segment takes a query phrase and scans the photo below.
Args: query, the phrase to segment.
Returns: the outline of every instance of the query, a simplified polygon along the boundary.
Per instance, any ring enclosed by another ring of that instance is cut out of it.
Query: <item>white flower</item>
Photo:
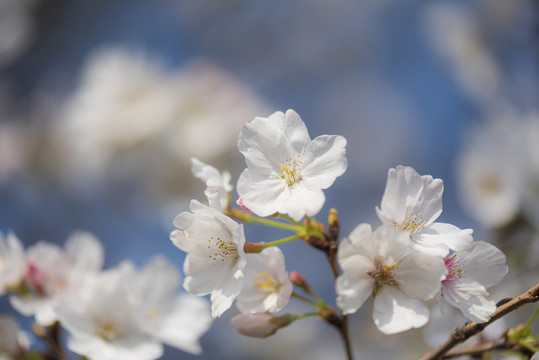
[[[340,245],[338,252],[338,258],[343,274],[337,279],[336,288],[338,296],[337,305],[347,314],[357,311],[372,292],[374,299],[373,319],[379,330],[387,334],[395,333],[422,326],[428,321],[429,313],[428,309],[422,301],[433,297],[440,289],[440,282],[445,278],[447,271],[441,258],[423,253],[408,253],[410,239],[407,235],[389,226],[381,226],[373,233],[370,224],[360,224],[353,231]]]
[[[448,274],[445,280],[442,281],[442,290],[441,295],[448,303],[460,309],[467,318],[475,322],[487,322],[496,310],[496,303],[491,299],[487,289],[499,283],[507,273],[508,267],[505,265],[506,259],[505,255],[496,247],[488,243],[479,241],[473,243],[470,248],[462,251],[457,251],[449,255],[445,259],[445,264],[448,270]]]
[[[183,286],[190,294],[202,296],[211,293],[212,309],[212,316],[217,317],[230,307],[243,286],[244,268],[246,263],[244,250],[245,238],[243,226],[216,210],[202,204],[193,199],[190,206],[192,213],[182,212],[174,220],[174,225],[180,229],[172,232],[170,236],[172,242],[179,248],[187,253],[184,264],[184,272],[186,276]]]
[[[75,291],[65,291],[59,299],[55,310],[62,325],[71,334],[66,346],[72,351],[92,359],[109,360],[149,360],[159,358],[163,352],[163,345],[156,339],[144,332],[137,320],[138,309],[130,299],[128,290],[130,275],[129,266],[124,264],[112,270],[98,275],[86,282],[85,286]]]
[[[515,218],[521,208],[522,195],[523,171],[527,167],[533,164],[526,157],[526,150],[522,149],[527,137],[523,132],[521,124],[513,118],[513,115],[503,113],[474,129],[467,135],[464,148],[458,159],[457,167],[459,195],[463,205],[468,212],[483,225],[487,227],[502,227]]]
[[[137,313],[141,328],[146,333],[162,341],[167,344],[194,354],[198,354],[202,352],[199,342],[200,336],[207,331],[212,321],[209,302],[204,299],[185,294],[178,294],[178,289],[180,285],[180,276],[176,268],[169,263],[164,258],[158,257],[153,260],[140,272],[133,271],[125,291],[132,295],[132,300],[140,310]]]
[[[270,247],[257,254],[248,254],[245,270],[244,286],[236,301],[237,308],[243,313],[256,313],[269,312],[274,313],[280,311],[288,302],[292,292],[293,287],[285,268],[284,256],[279,248],[275,247]]]
[[[20,359],[25,358],[25,352],[29,349],[30,341],[28,334],[22,331],[21,330],[18,322],[13,316],[6,314],[0,314],[0,359]]]
[[[84,232],[78,232],[71,235],[66,241],[64,250],[54,244],[41,241],[27,250],[25,268],[24,287],[29,290],[28,294],[14,295],[10,297],[10,302],[13,307],[24,315],[35,315],[37,323],[41,325],[49,325],[57,319],[53,309],[54,303],[61,292],[72,289],[83,287],[83,283],[86,278],[101,269],[104,258],[102,245],[92,234]]]
[[[242,335],[259,338],[264,338],[274,334],[277,330],[290,324],[292,321],[291,317],[287,315],[276,317],[268,313],[256,313],[252,314],[239,314],[233,317],[230,322],[233,328]]]
[[[380,208],[376,208],[377,214],[383,224],[390,225],[402,232],[408,233],[412,240],[411,248],[418,251],[443,257],[448,253],[450,249],[457,250],[464,249],[470,245],[473,240],[471,228],[462,230],[452,224],[434,222],[442,212],[442,203],[443,183],[442,179],[434,179],[428,175],[420,176],[413,168],[398,165],[396,169],[389,169],[387,181]]]
[[[207,188],[204,192],[205,195],[208,200],[210,207],[214,208],[222,212],[228,206],[229,198],[229,193],[233,190],[233,186],[230,184],[231,176],[228,171],[224,171],[221,173],[214,167],[204,163],[195,158],[191,158],[192,172],[195,177],[201,180],[206,184]]]
[[[6,240],[1,232],[0,235],[0,295],[4,294],[11,287],[16,287],[22,282],[26,269],[25,262],[26,264],[24,249],[18,238],[13,233],[9,233]]]
[[[289,109],[286,113],[276,112],[266,118],[258,117],[243,126],[238,143],[239,150],[245,157],[247,167],[240,176],[236,187],[244,205],[259,216],[268,216],[278,212],[289,215],[298,221],[305,216],[314,216],[320,211],[325,201],[323,190],[331,186],[337,177],[346,172],[347,160],[345,156],[346,139],[341,136],[323,135],[311,140],[304,122],[295,111]]]

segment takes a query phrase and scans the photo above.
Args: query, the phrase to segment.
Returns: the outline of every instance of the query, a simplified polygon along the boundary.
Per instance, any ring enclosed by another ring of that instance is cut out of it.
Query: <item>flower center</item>
[[[259,290],[267,292],[277,292],[279,287],[278,283],[266,272],[261,272],[257,277],[258,281],[254,283],[254,289]]]
[[[375,286],[373,292],[375,297],[381,290],[384,285],[390,285],[388,286],[398,287],[398,283],[393,277],[393,270],[395,270],[398,264],[394,264],[390,266],[383,264],[381,259],[375,259],[375,269],[367,271],[367,275],[371,276],[375,281]]]
[[[120,337],[120,334],[117,328],[111,322],[98,319],[95,320],[96,324],[96,332],[95,330],[96,335],[105,341],[108,342],[114,341]]]
[[[453,254],[446,257],[444,260],[445,265],[448,271],[448,274],[446,278],[443,282],[452,281],[458,279],[462,277],[463,270],[459,268],[460,264],[459,262],[455,260],[457,254]]]
[[[238,257],[238,251],[237,247],[233,242],[229,241],[225,241],[218,237],[213,237],[212,235],[208,241],[208,246],[207,246],[210,251],[209,259],[213,261],[223,261],[228,260],[235,261]]]
[[[282,175],[281,178],[285,180],[288,185],[290,186],[302,180],[301,169],[302,171],[302,163],[300,155],[297,155],[296,158],[291,157],[281,162],[281,171]]]
[[[428,219],[423,218],[423,211],[418,212],[420,213],[410,215],[405,219],[403,223],[399,224],[395,224],[395,226],[398,230],[403,231],[407,231],[414,232],[422,230],[425,225],[428,221]]]
[[[489,175],[491,176],[485,176],[479,183],[479,189],[486,195],[494,196],[499,194],[502,190],[503,186],[501,183],[500,179],[494,175]]]

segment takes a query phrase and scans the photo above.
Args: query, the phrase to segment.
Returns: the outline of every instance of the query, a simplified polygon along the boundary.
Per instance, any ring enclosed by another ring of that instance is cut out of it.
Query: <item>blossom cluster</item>
[[[240,314],[232,319],[232,326],[242,334],[265,338],[303,315],[271,315],[282,310],[292,296],[305,300],[293,289],[294,285],[315,299],[318,316],[330,322],[335,322],[336,311],[313,293],[300,274],[287,275],[283,254],[276,246],[292,240],[301,238],[318,248],[324,248],[330,239],[314,218],[326,203],[324,193],[347,168],[346,138],[334,135],[321,135],[312,140],[304,123],[295,111],[276,112],[266,118],[258,117],[242,127],[238,142],[239,151],[244,155],[247,167],[241,174],[237,182],[238,204],[243,210],[232,207],[230,201],[232,188],[230,175],[196,159],[192,160],[193,174],[206,183],[205,194],[208,206],[192,199],[190,211],[181,213],[173,220],[177,229],[171,233],[171,241],[187,254],[184,264],[185,279],[182,286],[193,295],[211,295],[213,318],[222,315],[235,301]],[[504,253],[486,242],[473,241],[472,229],[461,229],[451,224],[436,222],[442,211],[443,181],[427,175],[421,176],[412,167],[400,166],[389,170],[386,188],[376,212],[381,222],[377,229],[363,222],[339,244],[337,258],[342,272],[336,279],[337,305],[344,315],[356,312],[370,296],[374,297],[373,320],[381,332],[389,334],[423,326],[428,322],[429,310],[424,301],[436,297],[460,309],[470,320],[486,322],[497,308],[486,289],[500,282],[507,272]],[[267,243],[246,242],[243,226],[233,219],[243,222],[257,222],[292,230],[296,234],[287,238]],[[269,216],[283,218],[287,223],[263,218]]]
[[[45,330],[59,323],[70,335],[67,344],[69,350],[92,359],[157,359],[163,354],[163,343],[196,354],[201,352],[199,337],[209,328],[211,321],[208,304],[205,300],[186,294],[179,294],[180,276],[175,267],[162,257],[155,258],[141,270],[137,270],[133,263],[126,260],[113,269],[103,270],[104,252],[101,244],[93,234],[85,232],[75,232],[67,239],[63,248],[43,240],[25,250],[18,238],[10,232],[5,239],[0,233],[0,294],[9,293],[9,303],[21,314],[34,317],[37,325]],[[20,358],[31,350],[28,338],[20,335],[17,323],[13,318],[1,318],[0,326],[6,335],[0,343],[0,355],[10,359]]]

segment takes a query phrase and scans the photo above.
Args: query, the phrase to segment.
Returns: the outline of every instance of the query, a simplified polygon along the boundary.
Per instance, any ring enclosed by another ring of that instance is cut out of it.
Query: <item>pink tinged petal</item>
[[[262,180],[258,180],[254,181],[248,169],[245,169],[239,177],[237,185],[237,191],[241,198],[244,206],[257,215],[263,217],[269,216],[279,211],[281,204],[281,198],[283,193],[288,186],[285,181],[279,178],[266,178]]]
[[[238,142],[239,151],[243,154],[248,167],[250,171],[256,174],[263,174],[268,175],[281,170],[281,161],[293,155],[294,151],[283,129],[277,127],[272,119],[258,117],[242,126]]]
[[[230,322],[233,328],[239,333],[246,336],[261,338],[267,337],[275,333],[279,329],[288,325],[292,322],[290,315],[286,315],[275,317],[267,313],[258,313],[256,314],[239,314],[232,318]]]
[[[419,232],[413,235],[413,239],[412,248],[418,251],[443,257],[447,255],[450,249],[455,251],[467,249],[473,243],[472,229],[461,229],[451,224],[437,222],[430,225]]]
[[[431,298],[437,294],[441,288],[441,282],[445,279],[447,272],[444,262],[440,257],[419,253],[411,253],[403,258],[395,272],[395,276],[399,286],[399,289],[409,297],[415,299],[426,300]]]
[[[299,115],[294,110],[290,109],[286,111],[285,118],[285,123],[284,132],[290,142],[292,148],[294,152],[298,154],[302,153],[304,149],[311,141],[307,128]]]
[[[337,278],[336,285],[336,291],[338,296],[336,302],[338,307],[342,310],[344,314],[348,314],[356,312],[363,304],[372,293],[374,284],[374,279],[366,274],[362,275],[352,274],[349,272],[345,272]]]
[[[423,188],[423,181],[418,173],[413,168],[398,165],[396,169],[389,169],[387,181],[381,204],[381,212],[383,213],[396,224],[401,224],[412,211],[420,196]]]
[[[480,323],[488,321],[495,312],[496,310],[496,304],[491,298],[484,286],[476,282],[468,282],[455,281],[443,285],[443,298],[450,304],[460,309],[465,316],[472,321]]]
[[[329,135],[323,135],[314,139],[307,147],[302,155],[302,160],[305,165],[302,175],[305,180],[307,187],[312,188],[317,187],[320,189],[327,189],[332,185],[337,177],[342,175],[346,170],[347,166],[346,149],[346,140],[343,136]]]
[[[470,248],[455,253],[455,259],[458,263],[462,280],[476,281],[488,288],[498,284],[504,278],[508,271],[505,255],[497,247],[485,242],[478,241],[471,244]]]
[[[393,334],[408,330],[412,328],[417,328],[421,327],[427,323],[429,316],[429,311],[425,304],[418,300],[410,298],[402,292],[396,289],[386,286],[376,297],[374,301],[373,320],[380,331],[386,334]]]

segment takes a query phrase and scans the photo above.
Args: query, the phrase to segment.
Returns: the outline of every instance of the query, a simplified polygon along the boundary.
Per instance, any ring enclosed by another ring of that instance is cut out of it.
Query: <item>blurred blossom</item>
[[[28,46],[32,38],[34,25],[32,17],[33,8],[37,2],[36,0],[2,0],[0,3],[0,69],[14,61]]]
[[[0,184],[11,175],[15,174],[18,170],[22,169],[25,164],[28,154],[30,138],[27,128],[21,122],[0,122]]]
[[[455,73],[456,79],[468,94],[483,103],[488,103],[494,100],[499,90],[501,79],[500,70],[487,48],[478,23],[477,15],[469,4],[463,6],[451,3],[436,3],[426,8],[424,15],[425,32],[434,48],[447,60]]]
[[[522,123],[516,120],[511,113],[502,113],[465,134],[463,148],[457,162],[457,170],[460,199],[469,213],[487,227],[500,227],[506,224],[514,218],[520,210],[522,187],[522,174],[525,163],[526,164],[524,143],[522,139]]]
[[[1,232],[0,235],[0,295],[2,295],[11,288],[16,287],[20,284],[23,279],[26,270],[25,265],[25,256],[24,249],[19,239],[12,233],[9,233],[5,238]]]
[[[105,176],[115,175],[125,179],[136,177],[138,181],[149,183],[150,187],[158,192],[165,192],[173,187],[176,192],[185,192],[185,184],[193,183],[189,176],[190,158],[195,157],[209,161],[233,160],[239,158],[226,154],[236,147],[239,130],[243,124],[258,115],[268,113],[266,103],[233,76],[209,61],[197,60],[176,71],[168,70],[155,58],[147,54],[121,48],[111,48],[97,51],[90,56],[83,70],[79,87],[65,105],[53,132],[54,155],[50,158],[59,163],[65,179],[69,183],[100,181]]]
[[[104,259],[102,244],[92,234],[84,232],[75,232],[67,239],[63,249],[55,244],[41,241],[29,248],[26,253],[24,278],[20,290],[10,297],[10,302],[13,307],[24,315],[35,315],[36,322],[41,325],[51,325],[57,318],[53,308],[62,292],[82,288],[86,279],[101,269]]]
[[[523,210],[528,219],[532,221],[539,230],[539,111],[528,116],[524,120],[524,124],[522,137],[525,144],[524,154],[526,163],[523,176],[524,180],[524,185],[522,197],[523,206]]]
[[[12,315],[4,314],[0,314],[0,360],[13,360],[25,358],[25,353],[29,348],[30,344],[30,340],[27,334],[21,330],[19,324]]]

